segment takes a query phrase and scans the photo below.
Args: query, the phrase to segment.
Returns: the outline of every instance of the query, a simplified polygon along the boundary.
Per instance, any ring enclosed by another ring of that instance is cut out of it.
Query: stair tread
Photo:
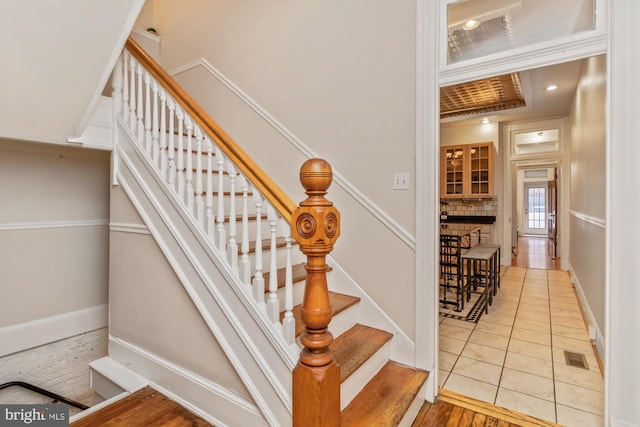
[[[306,280],[306,271],[305,266],[307,264],[303,262],[292,266],[292,283],[297,283]],[[285,286],[286,275],[285,274],[285,267],[277,269],[278,284],[278,288],[281,288]],[[262,274],[266,285],[265,289],[265,293],[269,291],[268,287],[270,272],[266,272]],[[327,272],[333,271],[331,267],[327,265]]]
[[[146,387],[130,395],[70,424],[75,427],[88,427],[110,425],[124,425],[132,427],[155,425],[169,425],[177,427],[185,426],[212,426],[207,422],[176,403],[170,400],[159,392],[149,387]]]
[[[306,279],[306,271],[305,267],[306,263],[301,263],[292,266],[292,282],[295,283],[302,281]],[[285,275],[285,267],[277,269],[278,289],[284,287],[286,278]],[[268,285],[270,276],[270,272],[265,272],[263,275],[265,283],[265,293],[269,292]]]
[[[334,316],[352,306],[360,301],[360,298],[329,291],[329,295],[330,303],[332,310]],[[292,311],[294,316],[296,325],[295,332],[296,337],[300,335],[304,330],[305,326],[301,319],[301,313],[302,303],[294,307]],[[285,312],[280,312],[280,320],[282,321]]]
[[[258,216],[256,215],[258,214],[249,214],[247,219],[249,220],[247,221],[256,221]],[[235,217],[236,219],[236,223],[242,223],[242,215],[237,215]],[[224,217],[224,221],[225,223],[230,221],[230,217],[229,215],[225,215]],[[261,214],[261,220],[264,220],[263,221],[267,219],[267,215],[263,214],[262,216]]]
[[[405,413],[411,405],[428,377],[428,372],[408,367],[390,360],[360,392],[342,412],[341,417],[341,425],[353,427],[360,426],[382,425],[387,426],[397,426]]]
[[[262,239],[262,249],[266,251],[271,248],[271,238]],[[276,249],[281,248],[286,246],[286,241],[284,237],[278,237],[276,240]],[[249,244],[249,253],[255,253],[256,247],[256,241],[250,241]],[[241,247],[239,247],[238,253],[241,254]],[[292,245],[298,244],[294,241],[292,241]]]
[[[393,337],[392,333],[378,329],[359,324],[357,324],[334,340],[330,347],[336,361],[340,368],[340,381],[343,382],[362,365],[379,349]]]

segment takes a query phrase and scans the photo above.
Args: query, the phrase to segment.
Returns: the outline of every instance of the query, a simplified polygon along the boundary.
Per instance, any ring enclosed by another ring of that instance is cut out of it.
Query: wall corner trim
[[[57,341],[108,326],[108,304],[96,306],[48,317],[0,328],[0,357]]]

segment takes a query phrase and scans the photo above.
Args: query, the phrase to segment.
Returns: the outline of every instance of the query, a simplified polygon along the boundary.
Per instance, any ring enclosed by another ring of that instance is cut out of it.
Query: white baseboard
[[[58,315],[0,328],[0,357],[57,341],[108,326],[108,305],[104,304]]]
[[[256,405],[205,378],[120,338],[110,335],[109,340],[109,354],[111,358],[127,367],[148,380],[151,386],[195,414],[217,426],[230,426],[234,425],[251,426],[267,426],[267,423]]]
[[[90,407],[90,408],[77,413],[69,418],[69,422],[70,424],[78,420],[94,413],[126,397],[131,393],[128,392],[123,392],[109,399],[103,401],[95,405]]]
[[[610,420],[610,424],[609,422],[610,427],[638,427],[638,424],[618,420],[611,417]]]
[[[596,330],[596,334],[595,345],[598,351],[599,356],[604,363],[605,359],[605,337],[604,337],[592,311],[589,305],[585,294],[578,278],[571,264],[569,264],[569,271],[573,280],[577,296],[583,310],[587,323]]]

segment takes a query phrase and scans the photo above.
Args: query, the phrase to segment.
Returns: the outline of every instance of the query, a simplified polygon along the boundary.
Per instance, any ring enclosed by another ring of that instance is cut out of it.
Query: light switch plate
[[[409,188],[409,173],[407,172],[395,172],[393,178],[393,189],[396,190],[408,190]]]

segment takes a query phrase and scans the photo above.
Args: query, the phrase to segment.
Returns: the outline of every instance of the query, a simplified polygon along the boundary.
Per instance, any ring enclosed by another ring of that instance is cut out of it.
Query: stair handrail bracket
[[[291,232],[294,239],[298,242],[301,252],[307,256],[306,269],[307,273],[301,315],[305,328],[300,340],[304,347],[300,354],[300,359],[293,372],[292,392],[293,396],[293,427],[326,426],[340,426],[340,370],[329,347],[334,338],[328,329],[332,314],[326,277],[327,269],[326,258],[340,234],[340,214],[330,201],[324,197],[332,181],[332,169],[324,159],[308,159],[302,166],[300,172],[300,180],[308,196],[292,214]]]

